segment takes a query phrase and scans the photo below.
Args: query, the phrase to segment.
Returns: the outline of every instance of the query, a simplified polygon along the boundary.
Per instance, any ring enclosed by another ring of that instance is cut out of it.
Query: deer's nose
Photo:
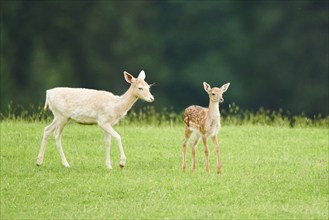
[[[222,98],[220,98],[219,101],[222,102],[225,100]]]
[[[155,100],[153,96],[150,97],[150,102],[153,102]]]

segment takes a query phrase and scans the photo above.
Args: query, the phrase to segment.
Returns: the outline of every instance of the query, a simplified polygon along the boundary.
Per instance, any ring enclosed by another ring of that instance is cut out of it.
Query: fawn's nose
[[[222,103],[224,100],[225,99],[221,98],[218,100]]]

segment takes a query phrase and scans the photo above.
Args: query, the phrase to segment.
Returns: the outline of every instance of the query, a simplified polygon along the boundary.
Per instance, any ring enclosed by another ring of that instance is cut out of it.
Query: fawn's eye
[[[212,93],[212,96],[215,96],[215,93]]]
[[[144,89],[140,87],[137,89],[141,91]]]

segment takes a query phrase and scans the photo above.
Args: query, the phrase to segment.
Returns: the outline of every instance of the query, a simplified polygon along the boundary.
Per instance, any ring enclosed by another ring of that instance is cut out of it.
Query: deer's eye
[[[138,87],[138,90],[142,91],[143,89],[144,88]]]
[[[212,96],[215,96],[215,93],[212,93]]]

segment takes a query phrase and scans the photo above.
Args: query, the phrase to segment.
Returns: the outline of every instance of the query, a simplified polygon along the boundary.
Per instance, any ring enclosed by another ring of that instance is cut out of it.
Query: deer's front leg
[[[207,137],[205,136],[203,136],[202,139],[204,147],[204,151],[206,160],[206,172],[209,172],[209,157],[208,159],[209,152],[207,142]]]
[[[217,135],[216,135],[212,137],[212,140],[215,146],[217,161],[217,172],[218,174],[221,173],[222,165],[221,167],[220,156],[219,147]]]
[[[108,135],[111,135],[118,143],[120,154],[120,161],[119,166],[123,168],[125,166],[126,162],[126,157],[123,148],[121,140],[121,136],[114,130],[110,124],[102,124],[104,125],[100,125]]]

